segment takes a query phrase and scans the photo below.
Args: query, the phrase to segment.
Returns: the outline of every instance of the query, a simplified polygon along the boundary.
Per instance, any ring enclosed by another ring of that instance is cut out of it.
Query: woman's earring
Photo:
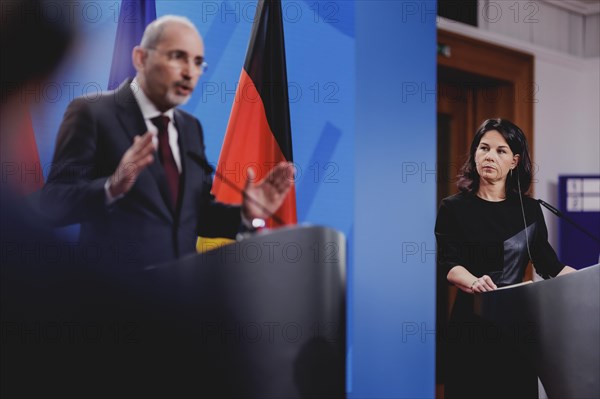
[[[513,169],[511,167],[510,172],[510,177],[512,178],[513,173]]]

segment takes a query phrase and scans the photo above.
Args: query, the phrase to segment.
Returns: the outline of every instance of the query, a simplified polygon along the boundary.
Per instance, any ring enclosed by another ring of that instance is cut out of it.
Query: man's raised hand
[[[245,217],[249,220],[257,218],[266,219],[276,212],[283,202],[292,186],[294,179],[294,165],[288,162],[282,162],[277,165],[259,182],[254,185],[255,174],[254,170],[249,168],[246,175],[248,175],[243,197],[242,208]]]
[[[117,169],[110,178],[109,188],[111,196],[116,197],[126,194],[132,187],[140,174],[144,169],[154,161],[154,153],[156,148],[153,142],[153,136],[150,132],[146,132],[143,136],[134,136],[134,142],[130,148],[126,151],[121,160]]]

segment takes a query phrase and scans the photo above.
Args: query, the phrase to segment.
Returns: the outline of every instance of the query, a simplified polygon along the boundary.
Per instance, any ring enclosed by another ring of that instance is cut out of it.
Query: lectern
[[[502,327],[508,328],[517,327],[528,353],[536,367],[540,379],[549,398],[600,398],[600,264],[576,272],[549,280],[489,292],[475,296],[475,313]]]
[[[144,300],[139,304],[140,313],[135,317],[143,324],[139,330],[138,364],[159,365],[158,368],[142,366],[144,373],[136,372],[133,377],[139,379],[140,386],[154,386],[150,393],[162,396],[260,398],[316,398],[345,396],[345,286],[346,244],[342,233],[322,227],[291,227],[254,235],[233,244],[166,264],[149,267],[137,277],[135,296]]]
[[[138,271],[114,271],[118,267],[99,268],[94,265],[44,263],[40,268],[32,262],[1,264],[0,361],[1,397],[103,398],[112,397],[145,398],[343,398],[345,394],[345,286],[346,244],[342,233],[323,227],[292,227],[256,234],[228,246]]]

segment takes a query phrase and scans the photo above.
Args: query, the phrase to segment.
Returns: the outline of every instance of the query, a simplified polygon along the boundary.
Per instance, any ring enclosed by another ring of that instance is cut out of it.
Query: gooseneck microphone
[[[241,194],[243,198],[249,201],[260,208],[261,210],[270,215],[270,219],[271,217],[278,225],[282,226],[286,224],[274,213],[270,214],[270,211],[261,203],[245,193],[243,189],[238,188],[233,182],[220,173],[211,165],[208,162],[205,158],[196,153],[192,151],[188,151],[187,154],[191,159],[195,161],[198,165],[202,167],[207,175],[211,175],[214,173],[216,178],[220,179],[227,185],[236,191],[236,192]],[[252,226],[255,227],[262,227],[264,226]],[[253,225],[254,225],[254,221],[252,221]]]
[[[574,221],[565,215],[559,210],[553,206],[544,201],[540,199],[537,199],[538,202],[554,214],[560,218],[564,219],[576,228],[600,244],[600,238],[596,237],[591,233]]]

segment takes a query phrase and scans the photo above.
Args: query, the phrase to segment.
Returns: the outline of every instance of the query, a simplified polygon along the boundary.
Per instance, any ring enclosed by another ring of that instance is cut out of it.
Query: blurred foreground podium
[[[324,227],[290,227],[257,234],[233,244],[166,264],[148,267],[142,274],[137,287],[137,297],[144,299],[136,318],[143,324],[138,330],[138,364],[148,364],[131,375],[140,381],[141,392],[161,397],[310,398],[343,398],[345,394],[345,299],[346,245],[344,236],[338,232]]]
[[[475,313],[503,328],[516,328],[520,333],[527,352],[536,368],[540,379],[549,398],[600,398],[600,265],[595,265],[574,273],[549,280],[502,289],[475,296]]]

